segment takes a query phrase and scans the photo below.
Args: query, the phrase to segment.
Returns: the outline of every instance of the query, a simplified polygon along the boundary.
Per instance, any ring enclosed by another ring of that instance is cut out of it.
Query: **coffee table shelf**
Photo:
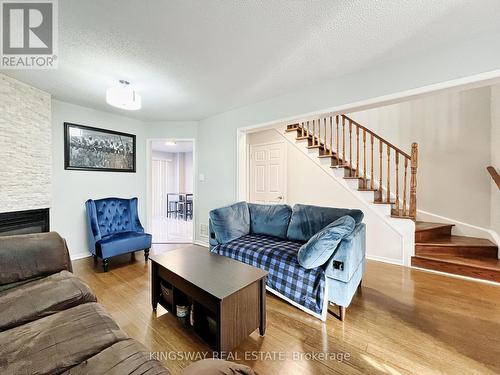
[[[164,254],[150,256],[152,263],[151,281],[152,285],[152,306],[155,311],[158,303],[174,315],[179,299],[185,304],[193,305],[193,331],[199,336],[213,349],[218,352],[226,352],[232,350],[244,339],[258,327],[262,337],[265,333],[265,289],[267,272],[258,268],[221,256],[211,253],[205,248],[197,246],[193,246],[168,252]],[[190,327],[188,316],[184,325]],[[161,293],[164,291],[168,289],[170,293]]]

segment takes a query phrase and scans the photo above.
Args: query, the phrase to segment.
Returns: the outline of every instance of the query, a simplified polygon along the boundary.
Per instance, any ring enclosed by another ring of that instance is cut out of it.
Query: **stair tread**
[[[500,260],[494,257],[469,257],[465,256],[444,254],[438,255],[416,255],[413,257],[426,260],[435,261],[457,265],[477,268],[491,270],[500,272]]]
[[[371,191],[369,192],[374,191],[372,192],[377,191],[379,190],[376,188],[372,188],[366,187],[364,188],[359,188],[356,190],[361,191]]]
[[[341,164],[333,166],[331,166],[329,167],[333,169],[344,168],[349,168],[349,167],[348,163],[344,163],[346,164]]]
[[[332,155],[328,154],[319,155],[318,157],[321,158],[336,158],[336,153],[332,153]]]
[[[347,179],[351,179],[355,180],[356,179],[360,180],[364,180],[368,181],[370,179],[366,178],[366,179],[361,176],[358,177],[354,176],[345,176],[342,178]]]
[[[443,228],[450,227],[454,226],[454,224],[436,223],[432,222],[416,221],[415,226],[415,231],[417,232],[430,230]]]
[[[388,203],[385,199],[383,200],[374,200],[373,203],[376,204],[395,204],[396,202],[392,200],[389,202]]]
[[[452,235],[450,236],[443,235],[435,238],[420,242],[416,242],[416,245],[426,246],[442,246],[465,247],[488,247],[497,248],[497,245],[488,239],[472,237]]]

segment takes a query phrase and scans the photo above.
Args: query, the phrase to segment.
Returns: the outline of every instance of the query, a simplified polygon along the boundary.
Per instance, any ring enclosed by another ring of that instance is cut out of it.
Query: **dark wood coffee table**
[[[175,315],[176,305],[180,303],[193,306],[194,323],[192,329],[217,352],[226,352],[233,349],[252,332],[258,328],[261,336],[265,334],[266,323],[265,296],[266,279],[268,272],[232,259],[211,253],[205,248],[198,246],[191,246],[167,252],[160,255],[150,255],[152,266],[151,282],[152,286],[152,306],[155,311],[158,303]],[[191,327],[187,318],[187,326]]]

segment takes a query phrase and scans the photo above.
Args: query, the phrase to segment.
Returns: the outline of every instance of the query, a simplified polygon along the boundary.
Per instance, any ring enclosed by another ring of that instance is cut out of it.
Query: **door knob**
[[[282,200],[283,198],[283,196],[278,196],[277,199]]]

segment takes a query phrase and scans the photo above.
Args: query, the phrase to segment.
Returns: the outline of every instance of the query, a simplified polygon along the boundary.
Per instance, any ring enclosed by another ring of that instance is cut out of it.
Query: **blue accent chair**
[[[126,199],[116,198],[104,198],[106,199],[92,200],[90,199],[85,202],[87,216],[88,232],[88,240],[91,252],[96,263],[98,258],[102,258],[104,272],[108,272],[108,261],[110,257],[127,253],[134,253],[135,251],[144,250],[144,255],[147,262],[152,240],[152,236],[144,231],[138,216],[137,202],[137,198]]]
[[[287,205],[263,205],[244,202],[240,202],[210,211],[209,228],[209,242],[211,251],[246,262],[252,259],[252,253],[260,252],[266,255],[263,267],[271,273],[271,267],[279,269],[286,268],[289,275],[292,271],[290,262],[285,265],[275,258],[281,248],[297,252],[297,260],[294,264],[294,268],[322,268],[325,280],[324,301],[332,303],[339,307],[339,319],[344,320],[346,310],[361,284],[365,268],[366,240],[366,227],[363,221],[363,212],[359,210],[296,204],[293,208]],[[329,308],[325,305],[320,314],[305,308],[308,313],[325,320]],[[303,263],[300,258],[304,251],[308,252],[305,261],[315,259],[313,267]],[[282,296],[288,297],[287,291],[294,288],[283,284],[283,290],[275,290]],[[268,288],[274,290],[268,283]],[[335,228],[328,228],[336,224]]]

